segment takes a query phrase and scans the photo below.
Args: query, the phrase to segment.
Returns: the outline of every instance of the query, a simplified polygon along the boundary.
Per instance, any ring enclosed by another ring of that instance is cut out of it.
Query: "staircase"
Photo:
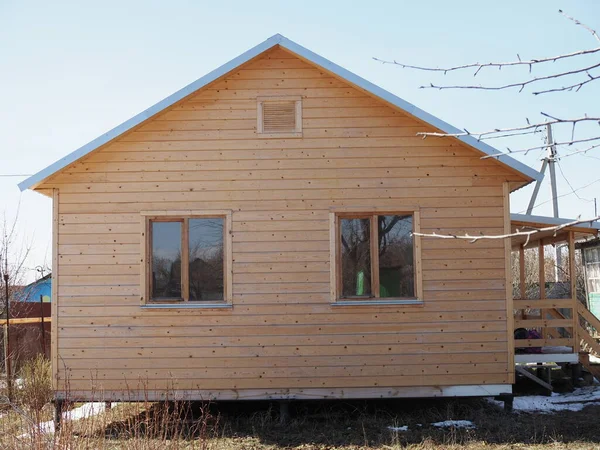
[[[600,320],[593,315],[581,302],[578,302],[577,310],[579,318],[578,324],[577,335],[579,339],[579,360],[582,366],[592,374],[596,379],[600,380],[600,365],[591,363],[589,359],[590,354],[600,358],[600,344],[598,343],[600,328]]]
[[[537,329],[542,337],[541,339],[521,339],[515,340],[515,348],[532,347],[538,347],[551,350],[549,353],[537,354],[523,354],[515,356],[515,369],[518,374],[542,386],[548,393],[552,392],[552,371],[556,368],[567,369],[567,378],[575,380],[581,378],[581,368],[600,381],[600,365],[590,361],[590,355],[600,358],[600,320],[589,311],[584,304],[574,299],[545,299],[532,301],[514,300],[515,309],[523,311],[515,317],[515,326],[530,329]],[[573,349],[571,353],[563,353],[557,348],[562,346]],[[534,314],[525,314],[525,310],[533,310]],[[581,364],[572,366],[576,361]],[[536,308],[540,313],[535,313]],[[556,352],[551,351],[556,348]],[[566,310],[567,314],[562,313]]]

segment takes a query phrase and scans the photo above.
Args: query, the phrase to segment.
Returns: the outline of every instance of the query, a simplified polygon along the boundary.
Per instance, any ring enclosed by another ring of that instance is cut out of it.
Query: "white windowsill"
[[[147,304],[141,306],[142,309],[232,309],[233,305],[230,303],[191,303],[187,302],[185,303],[169,303]]]
[[[357,300],[356,301],[350,300],[346,300],[336,301],[331,303],[332,306],[367,306],[398,305],[423,305],[423,301],[416,299],[401,299],[395,300]]]

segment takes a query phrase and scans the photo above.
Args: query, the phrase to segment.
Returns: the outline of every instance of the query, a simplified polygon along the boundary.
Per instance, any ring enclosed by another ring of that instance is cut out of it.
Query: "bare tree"
[[[524,276],[525,296],[521,298],[520,285],[520,257],[518,251],[511,251],[511,274],[514,299],[540,299],[539,268],[540,261],[538,248],[524,249]],[[570,283],[563,280],[570,280],[568,258],[567,254],[560,262],[556,258],[556,254],[552,251],[553,245],[546,245],[544,253],[544,269],[546,284],[545,291],[545,297],[550,299],[571,298]],[[578,249],[575,253],[575,270],[577,298],[584,303],[586,298],[584,269],[581,257],[581,253]]]
[[[573,52],[528,59],[523,59],[517,54],[517,60],[503,62],[473,63],[444,68],[420,66],[394,61],[374,59],[386,64],[393,64],[404,68],[428,72],[434,75],[444,75],[455,72],[460,73],[472,71],[474,77],[484,77],[492,69],[503,70],[513,70],[526,69],[528,73],[516,82],[495,85],[487,84],[466,84],[448,85],[432,83],[420,87],[424,89],[465,89],[493,91],[516,90],[520,92],[528,92],[536,96],[561,92],[579,92],[584,88],[600,79],[600,37],[595,30],[560,10],[561,15],[591,35],[591,40],[595,42],[595,46]],[[561,117],[545,112],[540,112],[541,119],[532,121],[526,118],[524,125],[473,132],[465,129],[460,133],[451,134],[431,132],[417,133],[425,138],[429,136],[447,137],[451,136],[456,137],[471,136],[481,141],[509,138],[542,132],[548,124],[569,128],[570,138],[554,143],[555,147],[564,148],[579,144],[585,144],[584,148],[579,148],[562,154],[561,158],[582,154],[600,147],[600,134],[596,128],[582,135],[579,131],[578,124],[591,124],[600,125],[600,114],[589,115],[585,112],[576,117]],[[506,151],[486,157],[499,157],[507,153],[527,153],[533,150],[544,149],[546,145],[540,146],[512,148],[507,147]],[[533,72],[540,72],[537,76]]]
[[[26,280],[27,269],[25,264],[30,253],[32,246],[20,233],[18,227],[18,219],[19,213],[17,209],[15,216],[11,221],[4,212],[0,224],[0,298],[2,299],[0,305],[0,317],[6,317],[8,299],[14,296],[15,293],[21,290]]]
[[[25,241],[19,233],[18,222],[19,211],[18,208],[12,221],[8,219],[5,212],[0,223],[0,298],[2,299],[0,305],[0,318],[10,319],[9,308],[9,303],[11,299],[24,285],[26,272],[25,263],[30,252],[31,248],[31,244]],[[8,399],[12,400],[12,376],[11,361],[15,355],[15,349],[11,347],[10,334],[10,325],[3,329],[2,337],[3,341],[3,348],[8,349],[4,355],[4,372],[6,375]]]

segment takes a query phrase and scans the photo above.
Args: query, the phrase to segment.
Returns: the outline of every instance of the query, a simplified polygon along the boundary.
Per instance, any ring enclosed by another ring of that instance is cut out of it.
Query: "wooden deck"
[[[522,328],[528,331],[535,330],[541,338],[529,339],[515,339],[515,364],[546,363],[580,363],[580,354],[589,354],[600,355],[600,347],[596,337],[600,328],[600,321],[577,298],[576,277],[570,275],[576,272],[575,259],[575,237],[582,230],[565,228],[560,234],[545,236],[526,242],[513,242],[513,250],[518,250],[519,272],[519,293],[521,298],[513,299],[514,321],[514,330]],[[554,279],[555,283],[559,281],[569,287],[569,298],[547,298],[547,263],[544,252],[547,245],[561,245],[569,251],[561,280]],[[537,249],[537,284],[539,292],[539,299],[524,299],[527,295],[525,257],[525,249]],[[513,227],[525,225],[513,223]],[[528,352],[527,349],[536,349]],[[544,264],[538,263],[545,260]]]

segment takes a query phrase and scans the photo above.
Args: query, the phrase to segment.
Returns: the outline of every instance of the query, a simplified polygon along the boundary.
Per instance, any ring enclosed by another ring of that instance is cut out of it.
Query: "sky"
[[[540,111],[560,117],[597,116],[600,81],[573,92],[535,96],[528,92],[418,89],[420,85],[464,83],[500,84],[521,79],[527,70],[486,70],[473,79],[471,72],[447,77],[378,63],[372,57],[440,68],[472,62],[504,61],[549,56],[598,46],[592,35],[557,13],[561,9],[600,31],[600,1],[506,0],[499,2],[430,0],[416,1],[257,1],[206,2],[173,0],[165,1],[56,1],[0,0],[0,175],[33,174],[186,85],[278,32],[459,128],[477,131],[524,125],[526,119],[540,121]],[[32,191],[21,193],[16,185],[26,177],[0,176],[0,211],[11,221],[18,210],[19,240],[33,245],[27,264],[29,280],[36,277],[35,267],[51,261],[51,200]],[[600,197],[600,147],[586,156],[573,156],[562,159],[557,173],[560,215],[564,217],[594,217],[593,197]],[[541,134],[507,142],[493,142],[500,149],[543,145]],[[531,185],[511,195],[511,212],[520,212],[526,209],[532,190]],[[550,187],[544,180],[535,214],[552,215]],[[539,170],[541,150],[515,156],[523,162]],[[556,130],[555,140],[569,140],[570,129]],[[590,126],[577,129],[580,136],[595,132]],[[585,145],[560,149],[558,154],[566,154]],[[594,63],[598,58],[580,57],[582,63]],[[569,67],[555,62],[551,68]]]

